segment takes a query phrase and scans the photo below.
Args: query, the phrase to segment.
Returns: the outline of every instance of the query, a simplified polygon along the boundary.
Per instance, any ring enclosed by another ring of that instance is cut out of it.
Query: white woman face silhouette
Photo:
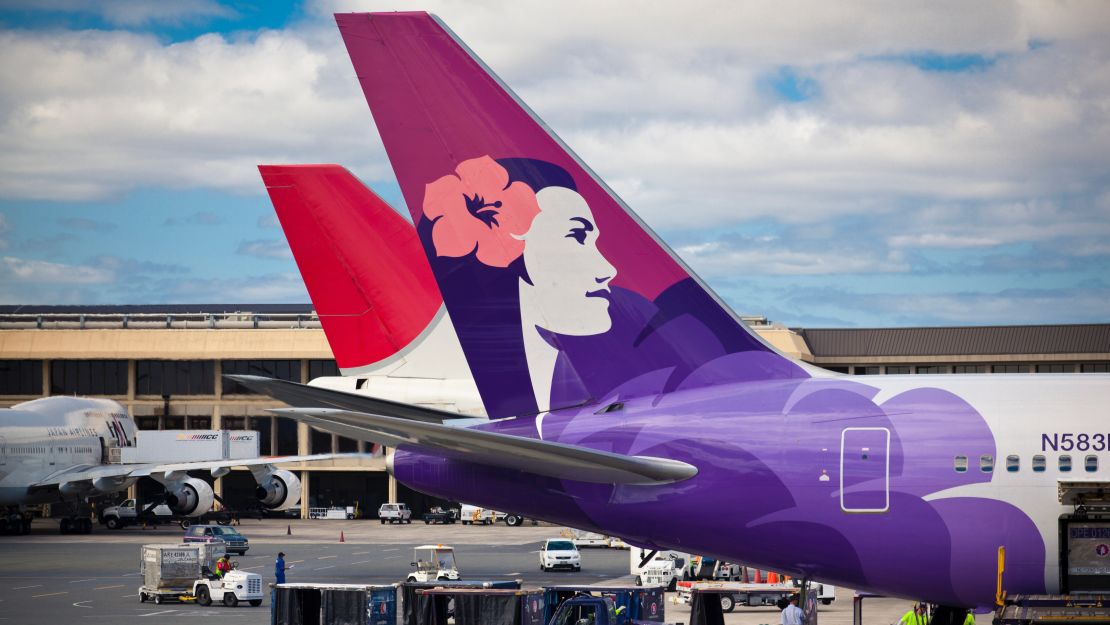
[[[599,334],[608,331],[613,323],[609,313],[610,297],[609,282],[617,272],[597,248],[598,230],[590,207],[576,191],[561,187],[547,187],[536,194],[540,210],[523,239],[525,243],[523,254],[524,262],[531,284],[521,282],[522,297],[528,297],[542,314],[536,325],[557,334],[580,336]]]

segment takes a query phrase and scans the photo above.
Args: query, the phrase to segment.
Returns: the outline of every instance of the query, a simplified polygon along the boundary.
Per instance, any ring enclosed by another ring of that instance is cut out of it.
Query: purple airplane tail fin
[[[808,377],[804,370],[757,338],[589,168],[438,19],[425,13],[337,14],[337,22],[490,418],[514,416],[741,380]]]

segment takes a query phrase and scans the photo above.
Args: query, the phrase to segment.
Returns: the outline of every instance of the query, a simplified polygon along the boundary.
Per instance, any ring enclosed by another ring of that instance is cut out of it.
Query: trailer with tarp
[[[407,582],[400,584],[398,591],[399,596],[398,625],[416,625],[422,621],[418,620],[419,612],[418,591],[436,588],[463,589],[492,589],[519,590],[521,586],[521,580],[494,581],[474,580],[460,580],[456,581],[414,582]],[[444,621],[434,625],[443,625]]]
[[[452,588],[437,587],[426,589],[417,589],[415,593],[415,625],[447,625],[449,621],[455,625],[545,625],[544,591],[539,589]]]
[[[271,625],[396,625],[398,621],[398,589],[396,584],[381,585],[296,583],[275,585],[271,598]]]

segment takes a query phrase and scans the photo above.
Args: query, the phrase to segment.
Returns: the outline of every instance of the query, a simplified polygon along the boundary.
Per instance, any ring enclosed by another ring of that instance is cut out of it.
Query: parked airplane
[[[176,514],[198,517],[211,509],[215,496],[207,481],[189,476],[188,471],[208,470],[214,478],[226,474],[235,466],[247,466],[258,484],[256,494],[262,507],[275,510],[291,508],[299,502],[302,487],[296,475],[275,465],[280,462],[336,458],[335,454],[159,464],[150,463],[132,464],[109,463],[110,449],[134,446],[136,439],[136,426],[120,403],[107,399],[54,396],[23,402],[9,409],[0,409],[0,512],[0,532],[27,533],[31,519],[21,514],[20,505],[47,503],[77,504],[91,497],[125,490],[142,477],[151,477],[165,486],[164,501]],[[74,509],[72,514],[61,519],[60,532],[90,533],[92,524],[87,515],[79,517]]]
[[[386,402],[365,409],[302,407],[278,411],[326,430],[395,447],[389,466],[396,478],[418,490],[624,538],[636,546],[701,553],[829,583],[957,607],[989,607],[996,600],[996,582],[1009,594],[1055,592],[1061,587],[1061,522],[1076,492],[1067,486],[1074,465],[1093,492],[1106,485],[1109,438],[1100,410],[1110,403],[1110,375],[980,375],[843,377],[790,360],[763,343],[438,19],[424,13],[339,14],[336,18],[490,421],[476,425],[445,412]],[[271,393],[301,393],[296,384],[235,375],[240,382]],[[342,253],[356,259],[369,247],[349,239]],[[351,220],[366,214],[352,203]]]

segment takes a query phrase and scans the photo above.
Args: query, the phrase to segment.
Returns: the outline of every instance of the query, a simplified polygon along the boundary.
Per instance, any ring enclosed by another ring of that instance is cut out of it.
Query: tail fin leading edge
[[[777,353],[755,336],[511,91],[436,18],[424,13],[336,14],[337,22],[490,418],[512,416],[730,381],[808,377],[803,369]]]

